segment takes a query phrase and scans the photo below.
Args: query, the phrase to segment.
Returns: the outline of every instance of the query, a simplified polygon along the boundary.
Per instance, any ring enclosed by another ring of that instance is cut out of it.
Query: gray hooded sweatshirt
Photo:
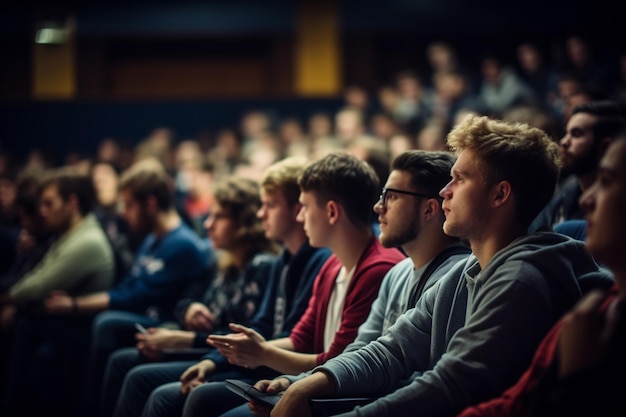
[[[499,394],[516,381],[529,364],[537,346],[551,327],[582,295],[581,287],[588,288],[599,282],[610,283],[612,278],[608,271],[598,266],[581,242],[556,233],[541,232],[519,238],[495,254],[483,271],[473,255],[457,264],[431,288],[423,294],[416,307],[403,314],[386,334],[358,350],[342,354],[314,370],[325,370],[337,383],[337,396],[346,397],[374,396],[379,398],[340,416],[452,416],[467,406],[487,399]],[[404,380],[416,372],[420,374],[407,385]]]

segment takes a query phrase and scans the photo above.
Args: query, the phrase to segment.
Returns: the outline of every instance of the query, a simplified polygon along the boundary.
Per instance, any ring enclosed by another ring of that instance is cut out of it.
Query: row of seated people
[[[452,170],[452,179],[441,192],[446,219],[443,226],[446,233],[468,239],[473,255],[456,265],[381,337],[369,344],[347,351],[306,373],[256,382],[257,390],[283,393],[270,415],[275,416],[309,415],[316,399],[343,396],[330,411],[326,405],[319,414],[348,416],[403,415],[517,416],[570,415],[623,415],[625,409],[619,397],[624,387],[619,378],[624,369],[623,351],[624,345],[623,273],[624,191],[626,184],[626,129],[611,135],[611,143],[599,164],[597,177],[579,200],[588,220],[585,244],[550,231],[526,232],[529,224],[550,197],[557,178],[557,148],[534,130],[481,118],[468,120],[454,128],[447,139],[459,156]],[[203,392],[190,394],[183,415],[207,415],[222,400],[208,384]],[[253,401],[221,415],[227,416],[266,415],[269,411],[261,402]],[[599,273],[607,275],[588,286],[582,282]],[[584,289],[598,289],[578,301]],[[363,405],[353,408],[355,397],[363,397]],[[565,316],[561,315],[577,302],[576,307]],[[615,273],[597,265],[596,259]]]
[[[220,200],[219,185],[215,191],[216,205],[206,224],[214,248],[227,252],[232,267],[244,264],[246,248],[255,241],[223,223],[243,211],[252,209],[252,221],[258,213],[266,238],[283,242],[283,256],[267,260],[272,266],[227,302],[239,301],[244,293],[275,312],[262,319],[261,313],[253,318],[255,301],[242,302],[249,316],[229,316],[223,303],[227,272],[219,258],[202,304],[178,297],[178,326],[189,331],[163,329],[167,313],[156,314],[152,305],[147,315],[119,314],[120,307],[113,304],[116,289],[76,296],[61,292],[47,293],[42,301],[46,319],[27,317],[32,331],[19,331],[25,349],[35,330],[48,343],[36,359],[51,367],[50,349],[74,354],[88,344],[87,402],[75,405],[78,413],[112,415],[164,415],[199,412],[220,415],[243,401],[230,395],[221,380],[234,376],[251,380],[320,369],[297,384],[301,386],[320,376],[341,372],[342,360],[331,360],[342,351],[373,356],[398,344],[410,343],[414,351],[403,360],[397,350],[391,353],[399,363],[375,362],[395,375],[385,379],[396,384],[400,375],[407,386],[390,395],[419,402],[419,396],[403,394],[427,382],[438,371],[464,377],[489,379],[487,392],[474,392],[476,383],[464,388],[464,398],[489,395],[514,379],[544,333],[588,288],[587,280],[612,282],[606,272],[598,267],[581,243],[554,233],[527,234],[527,227],[552,194],[558,173],[556,145],[539,129],[499,122],[475,116],[458,125],[449,135],[450,146],[458,153],[457,161],[449,153],[409,151],[397,157],[375,208],[381,224],[378,239],[371,232],[371,204],[380,184],[370,166],[342,152],[324,157],[293,177],[295,201],[278,192],[282,205],[272,200],[270,168],[262,184],[260,202],[255,206],[250,199],[238,211],[231,202]],[[283,269],[295,252],[287,247],[286,224],[277,225],[278,219],[291,224],[312,247],[327,249],[325,265],[318,259],[318,272],[311,273],[309,304],[286,298],[284,285],[278,285],[292,268]],[[40,400],[15,404],[10,409],[17,414],[30,407],[50,407],[50,392],[35,392],[24,380],[11,386],[20,394],[9,398]],[[137,208],[137,193],[122,193],[126,216],[135,226],[146,221],[147,213]],[[153,233],[182,225],[170,206],[164,213],[155,198],[152,208],[159,221]],[[60,330],[71,320],[91,329],[90,340],[76,341]],[[444,383],[425,409],[442,410],[459,404],[437,400],[451,391]],[[513,357],[504,365],[502,357],[483,357],[495,343],[506,347]],[[248,180],[234,179],[222,191],[240,198]],[[289,302],[301,309],[291,329],[284,323]],[[356,389],[370,383],[367,395],[382,389],[367,377],[347,384]],[[136,348],[112,351],[133,344],[136,322],[150,328],[146,335],[138,335]],[[392,406],[377,399],[361,409],[377,413]],[[165,263],[152,260],[143,265],[156,276]],[[478,358],[489,364],[462,371],[463,363]],[[278,405],[287,413],[303,405],[295,400]],[[210,349],[198,362],[199,354],[180,349],[194,346]],[[277,283],[274,291],[264,291],[267,278]],[[228,322],[248,324],[229,327],[236,333],[225,337]],[[189,258],[176,268],[189,273]],[[132,170],[155,175],[157,168]],[[470,243],[472,254],[460,243],[459,237]],[[32,357],[22,361],[22,371],[32,364]],[[430,297],[419,297],[431,284]],[[572,258],[579,260],[575,268],[567,267]],[[107,359],[105,386],[100,385]],[[396,347],[406,354],[411,350],[401,345]],[[257,247],[256,253],[276,251]],[[405,410],[402,400],[393,405]],[[258,188],[249,193],[258,199]],[[209,346],[202,344],[209,332]]]

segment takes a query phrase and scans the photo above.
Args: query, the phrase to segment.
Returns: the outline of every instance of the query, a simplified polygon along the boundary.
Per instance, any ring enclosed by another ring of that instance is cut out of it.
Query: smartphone
[[[148,333],[145,327],[144,327],[140,324],[139,323],[135,323],[135,326],[138,331],[144,334],[146,334]]]
[[[232,379],[226,379],[225,384],[228,389],[249,401],[253,399],[260,402],[266,406],[272,408],[276,405],[281,398],[283,394],[273,394],[259,391],[254,386],[243,381]]]

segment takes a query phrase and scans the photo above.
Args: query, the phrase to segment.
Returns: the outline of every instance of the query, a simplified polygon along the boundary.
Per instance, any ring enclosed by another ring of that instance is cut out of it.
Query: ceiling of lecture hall
[[[131,35],[149,36],[154,35],[164,36],[286,32],[293,31],[297,20],[297,3],[316,0],[179,0],[128,0],[62,1],[26,0],[16,4],[0,7],[5,22],[0,31],[24,30],[44,20],[62,20],[73,14],[76,20],[78,34],[102,36]],[[339,14],[342,29],[347,32],[355,31],[439,33],[488,32],[524,30],[555,33],[565,30],[591,30],[595,28],[612,29],[606,22],[616,18],[612,12],[618,3],[607,0],[584,1],[578,0],[527,0],[511,3],[500,0],[335,0]]]

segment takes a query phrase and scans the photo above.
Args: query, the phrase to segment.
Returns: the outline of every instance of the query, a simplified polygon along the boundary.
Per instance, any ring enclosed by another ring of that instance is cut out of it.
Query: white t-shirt
[[[330,297],[324,331],[324,350],[328,351],[337,331],[338,331],[341,323],[343,307],[347,290],[356,268],[356,266],[349,271],[342,267],[336,279],[334,287]]]

